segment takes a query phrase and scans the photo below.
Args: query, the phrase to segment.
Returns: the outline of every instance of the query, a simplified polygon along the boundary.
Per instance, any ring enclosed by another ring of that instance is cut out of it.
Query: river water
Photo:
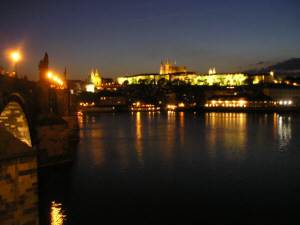
[[[40,224],[50,224],[50,208],[52,200],[61,203],[66,217],[64,224],[163,224],[167,223],[188,224],[195,223],[268,224],[287,224],[300,216],[300,114],[209,113],[193,114],[169,112],[170,113],[136,112],[134,113],[120,113],[86,114],[79,117],[80,134],[80,142],[75,146],[76,156],[74,163],[39,169]]]

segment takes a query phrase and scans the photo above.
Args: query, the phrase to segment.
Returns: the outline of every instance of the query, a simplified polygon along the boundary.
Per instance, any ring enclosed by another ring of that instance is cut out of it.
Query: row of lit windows
[[[246,107],[246,105],[244,104],[206,104],[205,107]]]
[[[116,99],[121,97],[101,97],[101,100]]]

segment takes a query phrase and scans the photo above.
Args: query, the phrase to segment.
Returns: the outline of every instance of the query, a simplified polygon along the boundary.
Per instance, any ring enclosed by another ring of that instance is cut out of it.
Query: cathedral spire
[[[161,61],[160,72],[160,74],[165,74],[165,69],[164,68],[163,61]]]

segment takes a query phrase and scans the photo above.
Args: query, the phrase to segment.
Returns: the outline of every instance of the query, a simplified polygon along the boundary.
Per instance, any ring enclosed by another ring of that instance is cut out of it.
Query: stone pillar
[[[0,141],[2,144],[0,151],[0,224],[6,225],[15,224],[26,224],[39,225],[38,197],[38,187],[37,164],[37,157],[36,152],[7,131],[0,127]]]

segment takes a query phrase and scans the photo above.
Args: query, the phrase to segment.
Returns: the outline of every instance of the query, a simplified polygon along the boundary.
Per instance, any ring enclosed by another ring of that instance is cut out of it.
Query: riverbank
[[[133,111],[131,107],[126,106],[120,107],[110,106],[112,107],[87,107],[80,110],[80,112],[85,113],[111,112],[164,112],[168,111],[183,112],[291,112],[296,113],[300,112],[300,107],[291,106],[277,107],[250,107],[247,108],[243,107],[198,107],[182,108],[178,108],[171,110],[167,110],[162,108],[158,110],[157,109],[155,110],[146,108],[142,108],[139,110],[135,107]]]

